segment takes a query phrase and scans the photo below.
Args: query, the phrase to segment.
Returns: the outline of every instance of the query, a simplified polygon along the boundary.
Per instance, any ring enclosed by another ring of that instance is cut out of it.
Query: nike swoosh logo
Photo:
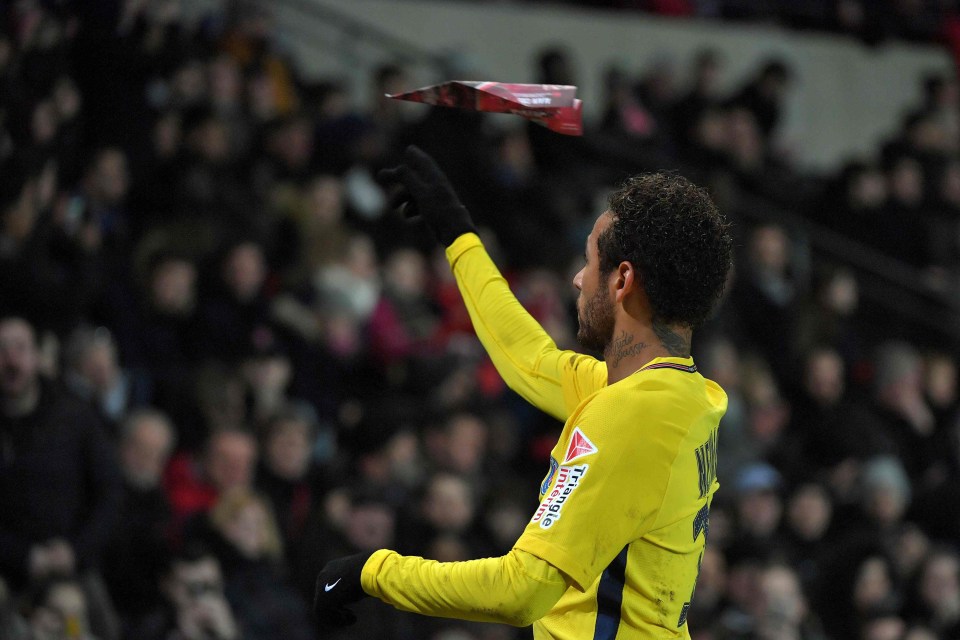
[[[326,593],[327,592],[328,592],[335,588],[337,584],[341,581],[342,578],[339,578],[338,580],[331,584],[326,584],[324,588]]]

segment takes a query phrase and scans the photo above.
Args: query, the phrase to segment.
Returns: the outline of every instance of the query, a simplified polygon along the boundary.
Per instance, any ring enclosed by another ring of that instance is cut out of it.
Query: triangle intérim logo
[[[579,427],[576,427],[572,435],[564,458],[562,464],[566,464],[585,456],[599,452],[597,448],[584,434]]]

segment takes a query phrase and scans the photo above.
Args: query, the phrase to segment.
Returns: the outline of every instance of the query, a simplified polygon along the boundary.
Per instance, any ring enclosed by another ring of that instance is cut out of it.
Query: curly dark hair
[[[629,178],[608,200],[614,222],[597,238],[601,272],[607,274],[623,261],[630,261],[642,276],[642,283],[651,305],[654,323],[683,325],[695,329],[704,323],[723,291],[728,272],[732,264],[732,242],[729,223],[716,207],[706,190],[678,175],[667,173],[651,173]]]

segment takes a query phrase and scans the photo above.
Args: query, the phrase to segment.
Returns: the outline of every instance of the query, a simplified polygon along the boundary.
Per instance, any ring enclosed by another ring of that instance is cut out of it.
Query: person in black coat
[[[124,494],[119,525],[114,528],[109,547],[111,551],[104,560],[103,572],[112,598],[119,612],[128,620],[144,615],[162,598],[158,587],[162,566],[162,560],[168,552],[172,522],[172,509],[161,485],[162,475],[176,442],[173,426],[165,415],[153,409],[139,409],[130,414],[121,425],[119,451],[124,484]]]
[[[209,548],[197,542],[192,542],[165,558],[165,565],[160,582],[163,599],[151,612],[141,618],[125,636],[129,640],[240,640],[246,637],[237,620],[236,614],[224,594],[224,577],[219,561]]]
[[[0,318],[0,574],[16,588],[52,573],[69,573],[97,566],[117,517],[121,498],[121,484],[114,452],[93,409],[40,378],[36,336],[30,323],[18,317]]]
[[[199,527],[198,538],[207,542],[220,561],[224,576],[224,594],[235,612],[245,640],[284,638],[290,640],[314,640],[315,635],[305,602],[289,583],[282,563],[283,545],[278,525],[268,502],[261,495],[241,489],[237,489],[221,497],[209,514],[209,521]]]

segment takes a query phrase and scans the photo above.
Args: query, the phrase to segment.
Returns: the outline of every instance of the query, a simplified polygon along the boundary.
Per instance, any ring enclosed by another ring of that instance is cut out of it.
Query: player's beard
[[[615,325],[614,306],[607,296],[607,291],[601,287],[584,303],[583,308],[578,314],[578,325],[577,340],[583,347],[600,353],[604,353],[612,340]]]

